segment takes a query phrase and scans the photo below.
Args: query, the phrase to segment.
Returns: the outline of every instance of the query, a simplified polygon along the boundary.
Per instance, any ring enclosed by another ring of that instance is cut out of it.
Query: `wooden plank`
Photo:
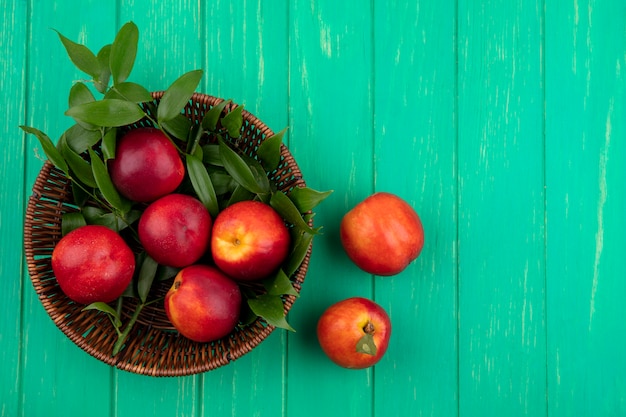
[[[0,344],[3,348],[0,353],[0,360],[3,370],[0,374],[0,415],[19,415],[19,406],[20,390],[23,382],[20,365],[22,332],[21,310],[24,287],[24,267],[22,247],[22,222],[26,199],[24,187],[24,139],[16,127],[24,122],[25,89],[26,75],[23,70],[26,62],[26,48],[27,31],[25,2],[9,1],[2,10],[2,21],[6,23],[0,29],[0,50],[5,51],[0,57],[0,71],[4,74],[0,81],[0,95],[11,99],[5,100],[4,121],[0,127],[0,135],[5,139],[0,165],[0,213],[0,240],[3,244],[3,249],[0,253],[0,276],[5,277],[3,289],[3,300],[0,304]]]
[[[139,44],[136,62],[130,80],[137,82],[152,91],[163,90],[185,72],[202,68],[201,11],[199,3],[193,1],[159,2],[135,0],[119,3],[119,26],[131,20],[139,27]],[[201,384],[198,375],[163,379],[137,375],[122,371],[115,371],[114,401],[116,417],[134,416],[138,414],[159,415],[195,416],[203,406],[198,395]]]
[[[138,52],[135,65],[132,70],[131,79],[152,91],[165,90],[171,83],[186,72],[202,68],[203,62],[203,51],[201,7],[198,1],[186,0],[158,4],[154,2],[143,0],[121,0],[119,6],[118,14],[119,26],[131,20],[137,24],[139,28]]]
[[[202,405],[198,400],[198,393],[200,389],[198,376],[193,376],[158,378],[121,371],[115,371],[114,382],[114,390],[111,402],[116,410],[110,415],[121,416],[133,416],[138,414],[153,415],[173,415],[185,417],[197,416]]]
[[[329,0],[312,2],[296,0],[290,2],[290,77],[290,146],[309,186],[321,190],[334,190],[334,194],[320,206],[315,217],[316,225],[325,227],[313,244],[313,255],[301,297],[290,314],[292,323],[298,333],[288,337],[288,360],[287,415],[299,415],[305,410],[320,415],[371,415],[373,411],[372,396],[373,383],[372,370],[344,370],[327,359],[319,347],[316,336],[317,320],[324,310],[334,302],[353,296],[372,297],[372,277],[356,268],[344,253],[339,240],[339,225],[344,213],[373,191],[373,101],[372,11],[370,2],[346,1],[340,2]],[[315,387],[313,396],[308,387]]]
[[[626,64],[624,36],[626,29],[625,2],[581,0],[546,4],[546,143],[548,288],[547,298],[548,328],[548,413],[552,416],[624,415],[626,411],[626,362],[624,358],[626,305],[623,299],[626,289],[626,266],[623,261],[623,252],[626,245],[624,208],[626,204],[624,181],[626,174]]]
[[[205,20],[202,26],[205,47],[204,66],[206,70],[205,91],[218,97],[229,98],[251,112],[276,132],[286,127],[288,122],[287,9],[285,1],[273,2],[271,8],[259,2],[239,2],[217,2],[206,5]],[[283,396],[286,377],[286,331],[277,329],[257,347],[238,360],[222,368],[202,375],[202,414],[213,416],[277,416],[283,414],[284,404]]]
[[[53,323],[47,315],[26,276],[24,284],[24,298],[23,309],[24,325],[22,365],[23,377],[22,392],[20,396],[23,415],[83,415],[87,412],[95,416],[108,416],[111,410],[110,403],[111,373],[110,367],[88,355],[73,344]],[[95,1],[84,1],[78,9],[71,3],[38,3],[31,8],[30,26],[31,36],[28,43],[27,110],[26,123],[45,131],[55,141],[72,122],[62,114],[67,108],[68,94],[74,80],[82,79],[86,76],[74,68],[56,34],[51,28],[57,29],[70,39],[81,42],[96,50],[112,39],[114,9]],[[42,164],[43,153],[36,139],[29,135],[26,144],[26,189],[29,190]]]
[[[454,1],[415,3],[398,1],[389,3],[376,2],[374,11],[375,67],[375,187],[377,191],[389,191],[402,197],[414,207],[421,217],[425,231],[425,246],[419,258],[396,277],[377,277],[375,281],[375,299],[386,308],[392,320],[393,330],[388,352],[375,369],[375,415],[387,415],[391,403],[406,416],[456,416],[458,411],[457,373],[457,274],[456,229],[457,187],[455,171],[456,154],[455,127],[455,50],[456,10]]]
[[[82,351],[58,330],[45,312],[26,277],[23,307],[24,325],[22,366],[24,381],[20,400],[24,415],[44,415],[83,414],[86,409],[92,410],[94,416],[108,416],[110,411],[110,390],[111,368]],[[69,3],[36,3],[30,11],[31,36],[29,40],[28,58],[29,62],[26,123],[45,131],[55,141],[72,122],[63,114],[67,108],[67,99],[73,80],[82,79],[86,76],[74,68],[56,34],[51,28],[57,29],[70,39],[85,43],[93,49],[98,49],[113,36],[113,22],[108,16],[114,16],[113,8],[109,9],[96,2],[85,1],[80,9]],[[43,153],[36,139],[31,136],[26,141],[26,189],[30,189],[42,165]],[[89,381],[97,381],[98,390],[88,383],[76,383],[72,381],[85,381],[85,375],[89,375]],[[69,382],[70,389],[63,389]]]
[[[288,4],[286,0],[279,0],[271,3],[238,1],[206,4],[206,19],[203,27],[204,49],[203,67],[206,71],[204,88],[207,93],[243,104],[245,109],[257,116],[276,132],[286,127],[288,122],[288,90],[289,86],[288,63]]]
[[[1,374],[1,415],[313,415],[424,415],[516,415],[585,416],[626,414],[624,342],[624,238],[626,196],[622,182],[626,172],[625,109],[624,1],[572,0],[565,2],[510,2],[505,0],[407,3],[306,1],[207,3],[182,0],[169,4],[129,1],[105,5],[101,2],[28,2],[7,0],[0,44],[2,48],[0,90],[7,98],[0,209],[3,249],[0,264],[3,277],[21,276],[6,285],[0,309]],[[35,138],[22,139],[16,125],[25,122],[49,132],[54,140],[71,121],[62,116],[72,80],[83,77],[69,62],[51,27],[96,48],[112,39],[116,28],[131,18],[141,24],[143,54],[132,78],[156,90],[164,87],[185,71],[205,66],[204,91],[238,100],[277,130],[289,124],[288,141],[311,187],[336,191],[320,208],[315,222],[325,229],[315,242],[313,260],[302,294],[289,318],[298,333],[277,332],[253,352],[225,368],[197,377],[157,379],[115,371],[76,348],[54,325],[42,309],[23,268],[22,253],[6,244],[21,239],[19,223],[43,154]],[[422,257],[399,277],[379,279],[360,272],[343,255],[337,232],[342,213],[370,193],[384,188],[405,196],[421,213],[428,237]],[[387,357],[372,371],[345,371],[328,362],[315,341],[316,317],[332,302],[354,295],[372,296],[391,311],[395,331]],[[454,114],[454,64],[450,34],[458,24],[458,112]]]
[[[461,415],[541,416],[546,414],[545,296],[544,221],[542,41],[542,1],[516,2],[495,0],[487,2],[460,1],[458,5],[458,134],[459,202],[458,228],[459,238],[459,411]]]

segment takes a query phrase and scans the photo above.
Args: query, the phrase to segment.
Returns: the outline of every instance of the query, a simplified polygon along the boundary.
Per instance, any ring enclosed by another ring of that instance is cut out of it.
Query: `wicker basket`
[[[57,327],[79,347],[94,357],[110,365],[129,372],[154,376],[178,376],[202,373],[227,364],[250,351],[265,339],[275,328],[259,318],[247,326],[239,326],[228,336],[210,343],[197,343],[187,339],[174,330],[165,313],[162,302],[144,307],[126,342],[125,348],[114,357],[111,353],[118,336],[112,324],[106,315],[93,310],[83,311],[83,305],[73,302],[60,290],[51,267],[51,252],[61,237],[61,218],[64,213],[76,210],[72,202],[70,181],[47,160],[36,179],[27,208],[25,219],[24,241],[28,270],[35,290],[44,308]],[[287,192],[293,188],[306,186],[300,170],[288,149],[283,145],[281,151],[281,162],[278,167],[270,176],[270,180],[281,190]],[[258,145],[273,134],[267,126],[244,109],[242,135],[237,146],[252,156]],[[185,110],[186,116],[194,123],[199,123],[206,111],[223,100],[203,93],[194,95]],[[306,256],[297,271],[290,277],[295,288],[299,292],[307,271],[311,251],[310,247]],[[136,307],[136,301],[129,297],[124,303],[122,315],[126,322]],[[171,279],[157,283],[153,289],[157,294],[164,295],[171,285]],[[284,296],[285,315],[295,300],[295,296]],[[162,96],[163,92],[155,92],[153,96],[156,104]],[[138,127],[146,123],[142,121],[133,126]]]

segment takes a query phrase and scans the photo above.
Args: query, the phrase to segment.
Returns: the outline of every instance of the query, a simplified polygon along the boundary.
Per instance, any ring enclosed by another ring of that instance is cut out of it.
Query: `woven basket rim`
[[[134,326],[124,349],[116,356],[111,355],[111,348],[117,337],[108,318],[96,311],[82,311],[82,306],[70,300],[61,292],[51,269],[50,260],[52,249],[61,236],[60,218],[63,213],[73,210],[72,202],[68,200],[70,193],[69,179],[49,161],[45,161],[34,183],[27,207],[24,224],[24,248],[29,276],[36,293],[46,312],[57,327],[75,344],[94,358],[119,369],[138,374],[154,376],[182,376],[206,372],[228,364],[249,352],[270,335],[275,328],[259,318],[218,341],[207,343],[192,342],[174,331],[160,328],[147,317]],[[282,170],[276,174],[282,190],[306,186],[299,167],[284,143],[281,147]],[[225,100],[208,94],[194,93],[185,109],[185,115],[196,122],[205,111]],[[251,131],[251,141],[262,141],[274,134],[268,126],[248,111],[243,109],[244,135]],[[312,248],[310,245],[305,257],[296,272],[290,277],[298,293],[307,273]],[[284,310],[286,315],[295,301],[296,296],[284,296]],[[156,103],[163,95],[163,91],[151,93]],[[234,102],[226,106],[227,112],[238,105]],[[164,314],[155,307],[153,318]]]

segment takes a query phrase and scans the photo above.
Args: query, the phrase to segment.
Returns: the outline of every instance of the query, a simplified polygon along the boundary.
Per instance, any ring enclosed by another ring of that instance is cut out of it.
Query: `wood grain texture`
[[[625,391],[626,361],[624,357],[626,304],[622,301],[626,290],[624,256],[626,222],[624,217],[626,165],[626,23],[624,16],[626,1],[609,2],[605,1],[582,2],[572,1],[557,5],[549,4],[546,10],[546,144],[547,220],[547,263],[549,280],[547,284],[548,342],[548,411],[550,415],[596,415],[617,416],[626,414]]]
[[[116,417],[148,415],[205,416],[492,416],[626,416],[626,302],[626,267],[622,259],[626,240],[626,0],[423,1],[237,0],[152,2],[147,0],[77,1],[0,0],[4,24],[0,31],[0,86],[6,115],[0,181],[0,274],[6,282],[0,295],[0,416],[81,415]],[[33,182],[44,160],[37,140],[18,131],[23,122],[48,132],[55,142],[71,121],[63,115],[71,82],[85,77],[73,67],[52,28],[95,49],[112,41],[117,29],[131,19],[140,27],[139,56],[130,79],[155,90],[163,89],[184,72],[199,68],[206,70],[199,90],[242,104],[277,132],[287,127],[286,140],[311,188],[335,191],[318,209],[315,222],[324,232],[315,239],[310,268],[301,294],[287,318],[297,332],[278,330],[253,351],[229,365],[202,375],[174,378],[151,378],[113,369],[84,353],[63,335],[45,313],[25,271],[21,242],[24,212]],[[405,198],[421,214],[427,239],[420,258],[396,277],[369,276],[352,264],[342,250],[338,233],[341,218],[355,204],[375,191],[391,191]],[[359,371],[340,369],[323,355],[314,333],[318,318],[331,303],[352,296],[373,298],[389,311],[394,328],[388,353],[376,367]]]
[[[498,0],[481,3],[459,1],[458,133],[459,195],[458,239],[459,251],[459,367],[460,413],[464,415],[527,415],[540,416],[546,414],[545,289],[544,165],[543,150],[542,6],[539,1],[519,3]]]
[[[0,128],[0,136],[5,139],[0,165],[0,239],[3,249],[0,253],[0,276],[6,277],[0,304],[0,362],[3,370],[0,374],[0,415],[18,415],[20,407],[19,400],[23,382],[21,367],[23,324],[21,315],[24,290],[23,270],[24,266],[20,245],[14,243],[23,240],[22,228],[12,226],[21,224],[25,209],[24,170],[25,146],[23,140],[6,140],[6,138],[20,138],[17,126],[24,123],[25,92],[26,76],[24,69],[27,58],[27,29],[17,23],[26,20],[26,4],[9,4],[1,9],[2,19],[5,23],[0,29],[0,52],[4,58],[0,60],[0,70],[4,76],[0,78],[0,95],[9,99],[10,105],[5,106],[5,121]]]
[[[455,2],[449,1],[428,4],[398,1],[376,4],[373,42],[375,59],[374,74],[375,190],[395,193],[410,203],[420,215],[425,229],[425,245],[419,259],[396,277],[375,277],[375,298],[391,315],[393,327],[392,340],[387,354],[375,371],[375,415],[386,415],[390,404],[395,404],[406,416],[456,416],[458,411],[457,326],[457,292],[456,213],[457,207],[455,85],[456,81],[455,48],[456,13]]]
[[[81,414],[88,408],[94,416],[107,416],[111,414],[111,369],[87,355],[62,334],[46,314],[26,274],[23,283],[25,290],[22,312],[24,323],[22,346],[22,390],[20,401],[21,412],[26,416],[42,415]],[[28,105],[25,109],[26,123],[47,132],[54,142],[73,121],[63,115],[68,105],[68,92],[75,80],[85,79],[85,75],[78,71],[66,57],[66,52],[53,29],[57,29],[70,39],[88,44],[91,48],[96,49],[111,41],[115,33],[115,5],[105,6],[95,1],[84,1],[79,8],[70,2],[57,3],[53,2],[38,3],[36,7],[30,7],[29,24],[27,80],[26,92]],[[44,155],[36,139],[30,136],[26,138],[25,188],[30,191],[35,177],[41,168]],[[90,30],[94,21],[98,21],[99,31]],[[92,386],[88,381],[96,381]]]
[[[288,345],[288,377],[302,382],[287,386],[287,415],[293,415],[305,410],[313,410],[321,415],[371,415],[373,408],[373,370],[357,371],[339,369],[323,355],[316,338],[317,321],[325,308],[341,299],[353,296],[373,297],[372,278],[352,265],[340,246],[338,230],[342,216],[353,205],[373,191],[373,93],[371,32],[372,28],[372,11],[360,1],[294,1],[290,2],[290,147],[312,188],[335,191],[317,211],[315,222],[324,227],[323,232],[314,242],[313,254],[301,298],[290,315],[298,334],[290,335]],[[306,389],[304,384],[313,388],[313,393]],[[348,391],[343,390],[346,385],[354,388]]]

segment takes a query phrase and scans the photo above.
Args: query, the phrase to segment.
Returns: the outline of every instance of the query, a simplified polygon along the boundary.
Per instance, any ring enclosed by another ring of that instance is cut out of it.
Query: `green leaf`
[[[182,112],[183,108],[188,104],[199,83],[203,73],[203,70],[194,70],[184,74],[172,83],[164,93],[159,103],[157,110],[157,118],[159,123],[173,119]]]
[[[96,101],[96,100],[92,93],[89,89],[85,84],[81,82],[77,82],[71,87],[68,101],[69,107],[71,107],[85,103]]]
[[[215,144],[206,144],[202,146],[203,156],[203,163],[219,167],[223,167],[223,163],[220,157],[219,150],[219,145]]]
[[[165,129],[169,133],[175,137],[183,141],[187,139],[188,134],[192,126],[192,121],[181,113],[172,119],[160,122],[161,127]]]
[[[101,150],[103,155],[104,161],[107,161],[115,158],[116,151],[117,137],[117,128],[112,128],[107,131],[102,139]]]
[[[306,223],[301,214],[293,202],[281,191],[277,191],[271,194],[270,204],[285,220],[304,232],[314,235],[318,233],[318,231],[313,229]]]
[[[264,168],[258,160],[248,155],[242,153],[239,155],[243,160],[249,167],[252,173],[255,180],[263,189],[268,190],[268,192],[272,190],[272,185],[269,181],[267,173]]]
[[[105,99],[119,99],[129,101],[136,103],[141,103],[151,101],[153,100],[151,93],[144,87],[139,84],[131,82],[123,82],[114,85],[104,96]]]
[[[89,130],[78,124],[74,124],[64,132],[65,137],[70,148],[77,154],[81,154],[94,145],[101,139],[101,132],[98,130]]]
[[[282,268],[287,276],[293,275],[305,258],[313,239],[313,235],[305,232],[299,232],[298,229],[292,229],[292,249]]]
[[[313,209],[329,196],[333,191],[328,191],[322,192],[306,187],[294,187],[288,195],[300,212],[301,213],[305,213]]]
[[[57,147],[72,171],[76,179],[86,186],[93,188],[97,186],[93,175],[91,165],[83,158],[72,150],[67,142],[65,132],[59,140]]]
[[[119,232],[140,218],[142,211],[138,210],[131,210],[122,218],[116,214],[98,207],[91,206],[87,206],[82,209],[82,212],[88,224],[93,224],[102,225]]]
[[[116,310],[109,305],[103,302],[95,302],[90,304],[83,308],[83,311],[90,310],[96,310],[105,313],[110,316],[113,323],[115,327],[119,329],[122,325],[121,320]]]
[[[162,281],[170,279],[175,277],[181,269],[181,268],[167,266],[163,265],[159,265],[155,278],[158,281]]]
[[[112,45],[108,44],[101,48],[97,55],[97,58],[100,69],[100,71],[97,77],[93,77],[95,87],[99,92],[104,94],[107,90],[109,83],[111,75],[110,64],[110,56]]]
[[[138,295],[135,283],[133,280],[126,288],[123,293],[121,297],[136,298],[138,298]],[[136,255],[136,265],[140,264],[137,260],[138,257]]]
[[[82,208],[87,202],[91,197],[89,193],[85,190],[84,190],[82,186],[79,186],[77,182],[73,181],[71,182],[72,194],[72,198],[75,205]]]
[[[47,157],[53,164],[55,166],[62,171],[67,175],[69,175],[68,166],[66,162],[59,151],[55,146],[47,135],[38,129],[21,125],[20,128],[27,133],[35,135],[39,141]]]
[[[252,200],[256,194],[251,192],[241,185],[237,185],[237,187],[233,191],[227,203],[227,207],[241,201]]]
[[[132,22],[128,22],[120,28],[111,47],[109,62],[110,69],[113,79],[114,85],[124,82],[130,74],[135,62],[139,34],[137,26]]]
[[[65,115],[75,118],[76,120],[103,127],[117,127],[127,125],[135,122],[143,118],[145,114],[139,105],[125,100],[113,99],[107,99],[88,103],[86,103],[69,108],[65,113]]]
[[[193,187],[198,197],[210,213],[213,219],[217,216],[219,209],[217,198],[209,175],[201,159],[194,155],[187,154],[186,159],[188,173]]]
[[[197,147],[204,133],[203,130],[199,124],[193,124],[187,135],[187,146],[186,151],[190,154],[195,154],[200,158],[202,158],[202,149]]]
[[[252,324],[257,320],[258,316],[254,313],[252,311],[247,303],[243,303],[240,310],[239,317],[239,326],[244,327]]]
[[[95,102],[97,100],[95,98],[89,89],[85,84],[81,82],[77,82],[71,87],[68,102],[70,108],[81,105],[87,103]],[[87,131],[97,131],[97,126],[92,125],[94,124],[87,123],[81,120],[76,120],[77,124]]]
[[[117,230],[119,231],[129,226],[136,221],[139,220],[144,211],[140,210],[131,210],[126,213],[125,214],[123,219],[122,219],[117,216],[115,217],[119,220],[118,221],[119,226]],[[111,213],[112,216],[115,213]]]
[[[89,153],[94,177],[100,191],[106,200],[110,203],[112,207],[123,213],[127,213],[130,209],[131,203],[120,195],[112,182],[105,165],[98,155],[91,149],[89,149]]]
[[[281,154],[281,148],[283,137],[287,129],[287,127],[280,132],[264,140],[259,146],[257,151],[257,155],[266,170],[270,172],[276,168],[280,162]]]
[[[269,181],[266,176],[259,177],[253,172],[248,164],[233,150],[222,140],[219,140],[219,149],[220,157],[227,171],[237,182],[248,190],[254,193],[262,194],[270,192],[270,186]]]
[[[61,224],[62,236],[64,236],[73,230],[86,225],[86,221],[82,213],[78,212],[69,212],[64,214],[63,213],[61,220]]]
[[[360,353],[371,355],[376,355],[377,349],[374,339],[373,334],[365,333],[359,340],[356,345],[356,351]]]
[[[291,331],[295,331],[288,323],[285,318],[283,302],[280,296],[267,294],[263,294],[255,298],[248,299],[247,302],[252,311],[258,316],[266,320],[268,324]]]
[[[202,120],[201,125],[203,129],[213,132],[216,130],[217,124],[222,113],[226,105],[232,101],[230,100],[225,100],[212,107],[208,112],[206,112]]]
[[[82,213],[88,224],[98,224],[97,220],[105,214],[109,213],[111,212],[99,207],[87,206],[82,209]]]
[[[76,67],[92,77],[98,77],[100,74],[100,65],[96,56],[90,49],[83,45],[72,41],[67,38],[58,31],[55,30],[64,46],[69,57]]]
[[[146,255],[143,260],[139,272],[137,284],[139,297],[143,304],[145,303],[156,275],[158,263],[148,255]]]
[[[243,106],[239,105],[226,114],[222,119],[222,125],[227,131],[229,136],[233,138],[238,138],[241,133],[241,128],[243,124],[243,120],[242,116]]]
[[[299,294],[293,286],[291,281],[284,271],[281,268],[274,276],[263,281],[264,288],[266,289],[268,294],[273,295],[292,295],[299,298]]]
[[[209,173],[216,195],[222,195],[232,193],[238,187],[242,188],[228,173],[220,171],[214,171]],[[251,193],[247,190],[245,191],[253,196],[256,194]]]

